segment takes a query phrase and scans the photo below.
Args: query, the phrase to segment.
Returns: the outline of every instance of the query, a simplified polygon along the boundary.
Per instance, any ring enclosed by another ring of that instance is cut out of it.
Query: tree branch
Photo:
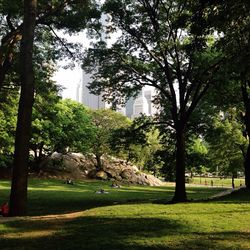
[[[48,26],[52,32],[62,45],[67,51],[72,58],[74,59],[76,57],[74,55],[63,41],[56,33],[50,25],[48,25]]]
[[[190,97],[194,90],[195,90],[194,96],[197,96],[201,87],[202,83],[201,81],[200,84],[197,85],[197,82],[194,82],[190,84],[190,86],[186,92],[185,100],[184,101],[186,106],[188,102]],[[209,73],[209,71],[213,70],[217,71],[216,68],[223,62],[225,58],[223,56],[220,60],[215,63],[211,65],[200,74],[201,75],[205,75]],[[196,87],[196,91],[195,89]],[[188,79],[187,80],[188,82]],[[194,101],[194,98],[193,99]]]

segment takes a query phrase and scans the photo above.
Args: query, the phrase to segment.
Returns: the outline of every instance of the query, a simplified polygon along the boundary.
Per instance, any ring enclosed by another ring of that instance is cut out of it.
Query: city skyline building
[[[82,82],[81,87],[79,90],[82,92],[78,94],[81,99],[80,102],[85,105],[92,109],[97,109],[108,108],[108,107],[107,103],[104,102],[101,95],[97,95],[91,94],[88,88],[88,85],[91,81],[91,76],[90,74],[86,74],[83,70],[82,73]]]
[[[157,111],[152,102],[154,96],[154,92],[155,92],[153,88],[144,88],[140,92],[137,97],[133,97],[128,100],[124,106],[117,107],[117,111],[128,117],[132,119],[137,117],[143,114],[149,116],[155,115]],[[102,95],[95,95],[89,92],[88,86],[91,81],[91,75],[86,73],[82,70],[82,78],[81,82],[77,87],[76,100],[86,106],[93,110],[100,109],[110,108],[112,106],[103,100]]]

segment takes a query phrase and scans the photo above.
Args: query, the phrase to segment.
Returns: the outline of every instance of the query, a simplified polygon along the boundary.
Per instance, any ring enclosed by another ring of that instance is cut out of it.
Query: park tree
[[[39,74],[36,70],[36,84],[35,99],[33,107],[32,118],[31,138],[29,144],[30,150],[33,151],[34,160],[32,162],[33,170],[39,170],[39,166],[44,157],[52,153],[53,151],[53,147],[51,141],[56,136],[55,132],[56,122],[55,123],[58,110],[57,106],[61,99],[59,93],[60,87],[56,85],[50,78],[51,71],[48,66],[46,73],[40,72],[41,76]]]
[[[15,140],[15,147],[13,167],[13,172],[11,189],[10,200],[10,216],[17,216],[26,214],[27,194],[27,184],[29,152],[29,145],[31,126],[32,109],[34,98],[34,81],[35,83],[33,68],[33,46],[35,26],[37,11],[37,0],[24,0],[24,16],[22,37],[20,49],[20,75],[21,89],[18,112],[17,124]]]
[[[48,126],[51,144],[52,152],[56,151],[62,153],[69,151],[76,151],[84,153],[89,152],[91,149],[92,143],[95,139],[96,129],[92,122],[92,118],[90,114],[88,109],[81,104],[75,101],[68,99],[64,99],[66,100],[62,100],[56,104],[55,109],[56,112],[54,118],[50,120],[51,124]]]
[[[13,58],[11,68],[5,79],[5,83],[0,93],[0,111],[2,119],[0,134],[1,138],[1,159],[8,159],[8,164],[9,168],[13,159],[14,146],[14,142],[17,113],[18,102],[20,91],[19,65],[18,58]],[[37,30],[33,51],[34,66],[35,82],[35,111],[38,106],[39,100],[43,99],[50,103],[54,99],[59,99],[58,94],[59,89],[51,79],[55,71],[55,64],[52,62],[55,60],[57,52],[53,51],[53,47],[48,45],[54,42],[53,36],[47,30]],[[53,108],[52,102],[46,108]],[[41,113],[46,111],[45,110],[39,109]]]
[[[155,153],[161,149],[161,146],[159,137],[159,132],[156,128],[152,127],[147,131],[149,132],[142,132],[144,137],[140,142],[140,143],[133,144],[133,143],[129,145],[129,152],[131,156],[131,159],[129,159],[139,167],[139,170],[142,170],[150,172],[154,175],[155,175],[159,174],[159,170],[161,166],[161,161],[159,161],[159,158],[155,157]],[[134,132],[134,137],[137,137],[136,133],[139,133],[139,131]]]
[[[94,138],[91,142],[91,151],[94,155],[96,160],[96,169],[101,170],[103,166],[102,160],[102,156],[105,154],[112,154],[112,148],[110,144],[114,139],[116,134],[113,133],[115,130],[128,127],[130,124],[130,120],[125,116],[113,110],[109,109],[98,109],[100,110],[96,110],[90,111],[90,112],[92,123],[95,127],[95,134]]]
[[[208,144],[205,140],[204,138],[196,137],[194,134],[189,140],[187,148],[187,170],[191,175],[190,177],[192,178],[193,177],[193,173],[197,173],[201,172],[201,168],[205,166],[208,167],[209,163],[208,152]]]
[[[35,86],[33,67],[33,45],[36,40],[35,28],[39,26],[41,28],[45,28],[51,32],[57,39],[61,45],[62,49],[61,54],[65,56],[65,51],[72,56],[71,52],[64,42],[64,40],[59,38],[54,29],[64,29],[68,31],[77,31],[85,27],[86,22],[89,11],[88,5],[90,1],[77,1],[71,0],[47,2],[48,1],[42,1],[39,2],[35,1],[24,1],[24,4],[17,1],[13,1],[13,5],[9,6],[7,1],[1,1],[0,7],[1,13],[1,21],[5,29],[1,32],[2,38],[0,48],[0,59],[1,63],[0,74],[0,91],[12,64],[13,58],[17,58],[15,57],[20,40],[20,58],[19,62],[20,68],[20,78],[21,88],[19,104],[15,144],[12,184],[10,199],[10,216],[16,216],[25,214],[27,202],[27,180],[28,170],[29,148],[29,143],[31,128],[31,117]]]
[[[228,3],[227,10],[229,11],[230,15],[226,21],[226,25],[222,28],[225,34],[224,50],[229,58],[234,58],[235,63],[233,65],[228,65],[229,69],[231,69],[231,76],[235,84],[237,81],[240,86],[242,98],[244,106],[243,117],[244,119],[245,129],[248,139],[248,147],[247,152],[245,156],[244,166],[245,172],[245,183],[247,188],[250,188],[250,98],[249,94],[250,82],[250,47],[249,43],[250,27],[250,20],[249,16],[250,10],[250,5],[248,1],[241,1],[237,4],[231,1]]]
[[[152,126],[144,126],[145,122],[149,122],[151,119],[145,116],[141,116],[132,120],[129,126],[117,128],[113,130],[109,142],[111,149],[114,153],[120,157],[129,161],[133,162],[142,168],[143,163],[144,164],[146,155],[142,151],[147,150],[146,148],[149,146],[148,141],[148,136],[152,131]]]
[[[228,175],[232,177],[232,185],[234,188],[234,178],[237,177],[237,173],[242,171],[244,169],[243,164],[247,151],[247,140],[242,132],[244,126],[241,120],[236,108],[229,108],[227,111],[218,113],[214,115],[213,122],[210,128],[206,133],[205,138],[208,144],[208,156],[210,159],[210,166],[209,166],[212,171],[218,171],[221,175],[228,176]]]
[[[160,143],[160,133],[158,129],[154,128],[150,131],[148,132],[147,137],[147,145],[142,152],[144,151],[143,158],[142,156],[143,162],[143,169],[144,169],[150,172],[155,176],[156,176],[160,173],[160,169],[161,169],[163,165],[163,161],[162,160],[156,153],[162,150],[162,146]]]
[[[217,45],[221,50],[226,60],[223,67],[224,79],[221,79],[219,86],[218,96],[221,96],[217,101],[220,99],[225,101],[221,105],[222,108],[236,106],[237,110],[241,110],[244,118],[245,127],[245,131],[248,138],[250,133],[250,115],[249,78],[250,74],[249,73],[249,59],[250,51],[249,40],[250,20],[249,16],[250,10],[250,6],[249,1],[245,0],[236,1],[231,0],[227,1],[208,1],[208,8],[207,14],[210,21],[210,27],[217,30],[217,34],[223,34],[223,37]],[[246,187],[250,188],[250,145],[249,147],[244,162]],[[241,100],[238,99],[241,95]]]
[[[130,126],[118,128],[113,131],[110,140],[110,146],[112,151],[118,156],[136,164],[139,168],[139,170],[145,170],[153,172],[156,175],[159,171],[159,162],[155,160],[153,156],[155,152],[161,149],[161,146],[159,138],[160,137],[158,129],[153,126],[150,126],[151,120],[149,117],[141,116],[134,119],[130,125]]]
[[[176,185],[175,194],[173,198],[174,202],[182,202],[187,200],[185,185],[185,144],[190,118],[200,101],[214,82],[217,73],[223,60],[222,55],[213,46],[209,39],[213,34],[212,30],[207,28],[207,17],[206,7],[203,1],[177,1],[125,0],[121,1],[113,0],[107,0],[102,9],[111,16],[111,23],[108,28],[112,32],[120,32],[120,37],[108,48],[102,40],[89,50],[84,63],[84,69],[88,72],[95,71],[94,79],[90,87],[95,93],[104,92],[106,99],[124,100],[124,95],[128,98],[139,93],[142,88],[147,85],[155,88],[156,92],[154,102],[163,114],[165,126],[171,129],[175,133]]]

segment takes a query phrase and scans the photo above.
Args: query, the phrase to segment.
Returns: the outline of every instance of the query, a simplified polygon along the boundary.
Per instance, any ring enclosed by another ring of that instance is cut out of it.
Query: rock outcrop
[[[119,182],[131,184],[135,184],[155,186],[161,186],[163,183],[157,178],[152,175],[146,174],[140,171],[137,167],[126,161],[118,159],[111,157],[105,157],[103,160],[103,168],[100,170],[96,170],[94,156],[90,155],[86,156],[76,153],[69,153],[65,155],[57,153],[55,153],[43,162],[41,167],[40,176],[46,176],[50,178],[71,178],[75,179],[94,178],[105,180],[111,180],[115,182]]]

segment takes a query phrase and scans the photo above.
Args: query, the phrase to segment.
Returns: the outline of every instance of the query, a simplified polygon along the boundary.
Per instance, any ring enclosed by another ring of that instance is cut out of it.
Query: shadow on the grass
[[[109,194],[95,194],[94,190],[98,190],[100,184],[90,188],[78,191],[78,183],[76,186],[70,187],[66,191],[62,190],[49,190],[51,191],[43,190],[30,190],[29,195],[29,215],[61,214],[79,211],[85,211],[83,210],[99,207],[120,204],[139,204],[150,203],[165,204],[172,199],[174,192],[173,187],[158,187],[146,189],[148,187],[123,187],[120,189],[111,189],[108,185],[104,186],[104,190],[108,190]],[[188,188],[188,196],[195,200],[200,198],[202,196],[207,198],[220,190],[207,189],[209,188],[204,189]]]
[[[72,186],[66,185],[61,185],[58,189],[56,185],[49,190],[46,181],[44,184],[44,188],[41,190],[41,184],[37,185],[29,191],[29,215],[63,214],[72,212],[81,211],[92,208],[117,204],[128,204],[150,203],[154,200],[161,197],[167,200],[171,200],[173,193],[173,187],[157,187],[131,186],[133,187],[126,186],[122,186],[122,188],[114,189],[110,187],[109,183],[93,182],[90,184],[86,184],[79,182]],[[108,192],[108,194],[96,194],[95,192],[101,189],[101,188]]]
[[[213,202],[220,203],[233,204],[237,203],[238,204],[246,204],[250,203],[250,189],[242,188],[241,189],[233,191],[232,193],[228,194],[225,195],[220,197],[216,197],[212,199],[205,200],[205,202]],[[197,202],[199,202],[198,200]],[[203,200],[202,202],[204,202]]]
[[[250,233],[234,231],[215,233],[203,233],[195,230],[193,226],[189,227],[189,225],[180,223],[174,220],[154,218],[120,218],[98,217],[82,217],[74,219],[67,219],[59,220],[57,219],[13,222],[6,222],[4,225],[9,228],[9,232],[0,238],[0,249],[10,249],[14,250],[21,249],[37,250],[44,249],[58,249],[62,250],[69,249],[86,249],[90,250],[101,249],[115,250],[126,249],[140,249],[144,250],[148,249],[245,249],[244,244],[250,241]],[[239,242],[238,248],[235,242]]]

